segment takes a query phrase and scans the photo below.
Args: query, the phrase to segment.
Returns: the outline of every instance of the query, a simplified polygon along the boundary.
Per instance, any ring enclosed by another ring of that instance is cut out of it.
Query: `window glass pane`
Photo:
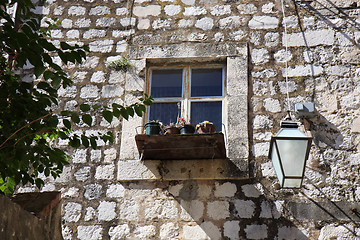
[[[195,125],[206,120],[207,121],[214,123],[216,127],[216,131],[219,132],[222,130],[222,102],[192,102],[191,105],[191,121],[192,125]]]
[[[166,97],[181,97],[182,93],[182,74],[183,70],[182,69],[179,69],[175,70],[153,70],[152,72],[151,87],[151,93],[150,91],[151,96],[155,98]]]
[[[176,102],[174,103],[153,103],[151,107],[150,108],[150,117],[149,119],[150,121],[154,120],[158,120],[164,124],[164,125],[168,125],[171,123],[176,123],[177,119],[178,111],[178,107]]]
[[[222,96],[222,71],[221,67],[216,69],[192,69],[191,74],[191,97],[208,96]]]

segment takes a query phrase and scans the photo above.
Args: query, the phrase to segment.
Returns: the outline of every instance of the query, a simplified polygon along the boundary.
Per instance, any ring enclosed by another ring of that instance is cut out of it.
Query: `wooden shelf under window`
[[[224,139],[224,135],[221,133],[215,133],[211,134],[197,134],[175,135],[151,135],[139,134],[135,136],[135,138],[141,160],[184,160],[207,159],[226,159],[226,153]]]

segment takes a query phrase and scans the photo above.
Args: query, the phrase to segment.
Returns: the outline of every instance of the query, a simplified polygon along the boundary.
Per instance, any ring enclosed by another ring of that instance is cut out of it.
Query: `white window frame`
[[[148,68],[147,94],[151,95],[152,74],[153,70],[178,70],[182,69],[182,92],[181,97],[171,98],[167,97],[161,98],[154,98],[154,103],[166,103],[181,102],[181,116],[187,121],[192,119],[190,115],[191,111],[191,102],[221,102],[222,108],[222,131],[224,130],[225,114],[225,101],[224,101],[226,94],[226,64],[205,64],[199,65],[185,64],[183,65],[177,65],[166,67],[152,66]],[[191,90],[190,86],[192,74],[191,73],[192,69],[214,69],[214,68],[222,70],[222,96],[207,97],[209,96],[201,97],[191,97]],[[150,113],[148,108],[145,119],[149,121]],[[192,125],[196,125],[198,123],[191,122]]]

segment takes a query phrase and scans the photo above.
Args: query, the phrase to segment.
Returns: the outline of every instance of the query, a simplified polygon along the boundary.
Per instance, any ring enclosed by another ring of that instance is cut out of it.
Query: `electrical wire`
[[[286,54],[287,56],[288,51],[287,34],[287,27],[284,5],[284,0],[281,0],[282,11],[283,17],[284,31],[284,35],[283,40],[284,38],[285,52],[285,59],[286,57],[285,64],[285,78],[286,84],[287,102],[287,110],[289,114],[291,110],[290,105],[289,89],[288,76],[288,60]]]

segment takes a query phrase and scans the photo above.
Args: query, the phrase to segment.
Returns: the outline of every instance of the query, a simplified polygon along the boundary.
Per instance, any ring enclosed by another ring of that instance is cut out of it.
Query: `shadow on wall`
[[[247,181],[240,181],[226,182],[222,183],[213,181],[202,181],[188,180],[168,188],[180,206],[180,219],[183,224],[182,238],[185,239],[277,239],[308,239],[308,232],[303,228],[295,225],[296,219],[291,219],[284,215],[283,201],[270,200],[266,198],[256,185],[251,184]],[[171,190],[175,187],[179,187],[176,192]]]
[[[343,7],[339,7],[337,4],[332,1],[328,0],[319,1],[319,0],[308,1],[304,1],[300,3],[295,0],[293,0],[298,16],[300,15],[297,8],[298,6],[310,12],[314,15],[320,18],[328,25],[335,30],[341,34],[336,37],[343,38],[343,41],[348,45],[352,44],[353,45],[360,49],[360,45],[356,39],[354,41],[354,36],[349,35],[349,33],[344,32],[342,24],[346,23],[351,26],[355,30],[360,30],[360,25],[356,18],[350,16],[351,11],[356,11],[360,6],[357,5],[359,1],[350,1],[352,0],[343,1],[344,5]],[[343,19],[344,22],[334,21],[333,17]],[[302,28],[301,30],[303,33],[304,31]]]

